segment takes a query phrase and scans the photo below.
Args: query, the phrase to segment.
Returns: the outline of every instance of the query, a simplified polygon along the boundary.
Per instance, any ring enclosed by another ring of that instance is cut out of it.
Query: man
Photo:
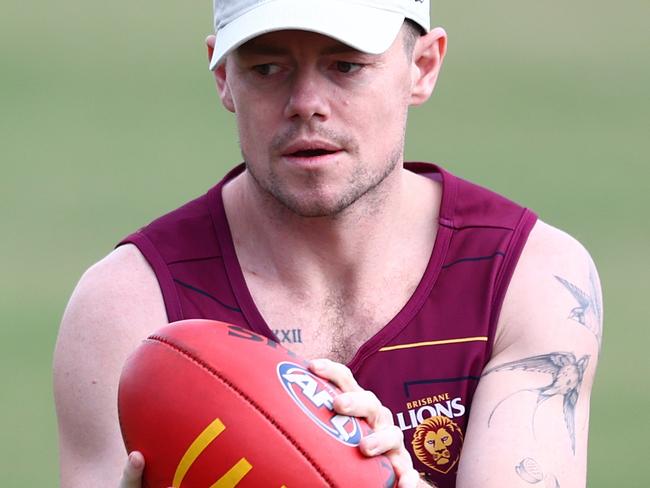
[[[115,251],[84,273],[63,318],[55,356],[55,390],[60,430],[62,486],[118,486],[125,458],[116,412],[117,381],[124,360],[142,338],[168,321],[202,317],[232,322],[274,338],[312,361],[312,369],[346,391],[334,402],[337,412],[366,418],[376,431],[359,446],[364,455],[388,454],[402,487],[424,486],[501,487],[540,483],[562,487],[585,486],[589,397],[602,334],[600,286],[589,254],[571,237],[536,219],[533,213],[497,195],[425,163],[403,164],[404,136],[408,107],[424,103],[433,91],[447,47],[445,30],[429,28],[428,2],[420,0],[216,0],[215,34],[206,41],[222,105],[236,116],[244,165],[236,167],[213,190],[126,238]],[[123,488],[139,486],[144,461],[139,453],[130,453],[120,483]]]

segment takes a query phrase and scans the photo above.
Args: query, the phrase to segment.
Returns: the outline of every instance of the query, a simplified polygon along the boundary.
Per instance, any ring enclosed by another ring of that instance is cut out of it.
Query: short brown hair
[[[413,54],[414,47],[417,40],[420,37],[424,34],[423,30],[420,26],[410,19],[406,18],[404,21],[403,28],[404,32],[403,36],[404,36],[403,44],[405,52],[410,61]]]

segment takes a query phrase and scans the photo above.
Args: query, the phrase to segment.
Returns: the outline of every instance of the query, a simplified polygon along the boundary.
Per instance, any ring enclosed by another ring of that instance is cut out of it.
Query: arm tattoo
[[[554,275],[557,280],[567,289],[579,304],[571,310],[568,318],[581,324],[594,334],[600,347],[602,336],[602,306],[595,271],[592,267],[590,271],[590,292],[586,293],[574,284],[561,277]]]
[[[544,480],[544,486],[547,488],[560,488],[560,485],[556,477],[552,474],[545,474],[537,462],[531,458],[523,458],[519,464],[515,466],[515,471],[520,478],[530,484],[537,484]]]
[[[586,355],[577,360],[573,353],[566,352],[556,352],[548,354],[535,356],[502,364],[486,370],[483,376],[496,372],[521,370],[531,372],[544,373],[552,375],[552,381],[548,385],[538,388],[521,389],[509,395],[497,403],[488,419],[488,428],[495,412],[502,403],[519,393],[528,392],[536,394],[537,400],[532,420],[533,434],[535,417],[539,405],[549,399],[558,395],[563,398],[563,410],[565,423],[570,439],[572,450],[575,455],[575,410],[584,373],[589,361],[590,356]]]

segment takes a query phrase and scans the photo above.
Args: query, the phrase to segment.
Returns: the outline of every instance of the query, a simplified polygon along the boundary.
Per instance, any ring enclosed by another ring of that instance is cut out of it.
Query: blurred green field
[[[219,105],[206,64],[203,39],[211,30],[211,1],[192,7],[185,3],[65,0],[40,4],[3,0],[0,18],[0,262],[2,273],[0,284],[0,406],[2,414],[0,465],[4,487],[52,486],[57,484],[56,428],[51,389],[50,367],[58,323],[69,295],[84,269],[110,251],[120,238],[155,217],[206,190],[239,158],[233,119]],[[647,302],[649,270],[650,150],[650,36],[647,25],[650,9],[648,0],[545,2],[523,0],[444,2],[433,0],[433,19],[448,30],[451,45],[436,95],[427,106],[413,110],[408,139],[407,158],[437,161],[458,174],[492,188],[536,210],[543,219],[570,232],[588,247],[599,267],[605,295],[605,338],[592,406],[589,487],[648,487],[646,456],[650,430],[646,412],[650,409],[648,344],[650,323]]]

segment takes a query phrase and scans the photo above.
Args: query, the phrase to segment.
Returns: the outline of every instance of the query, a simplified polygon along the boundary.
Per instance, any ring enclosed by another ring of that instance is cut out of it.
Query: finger
[[[350,369],[346,366],[340,363],[335,362],[328,359],[321,358],[310,361],[309,366],[310,370],[319,376],[332,382],[343,391],[358,391],[363,390],[356,381]]]
[[[362,439],[359,446],[363,454],[370,457],[381,454],[394,454],[396,458],[403,449],[403,433],[397,426],[392,426],[381,430],[378,430]],[[411,464],[409,455],[407,465],[404,467],[409,467]]]
[[[394,425],[391,411],[382,405],[380,401],[374,393],[366,390],[360,390],[362,391],[346,392],[339,395],[334,399],[334,408],[338,413],[346,415],[365,418],[369,425],[374,429],[378,429]]]
[[[140,488],[142,475],[145,463],[144,458],[140,452],[134,451],[129,454],[119,487],[122,488]]]
[[[411,457],[407,450],[402,446],[400,449],[386,454],[392,465],[398,479],[398,488],[415,488],[419,483],[420,477],[418,472],[414,469]]]
[[[398,488],[417,488],[420,478],[419,473],[415,469],[411,468],[400,476],[398,482]]]

